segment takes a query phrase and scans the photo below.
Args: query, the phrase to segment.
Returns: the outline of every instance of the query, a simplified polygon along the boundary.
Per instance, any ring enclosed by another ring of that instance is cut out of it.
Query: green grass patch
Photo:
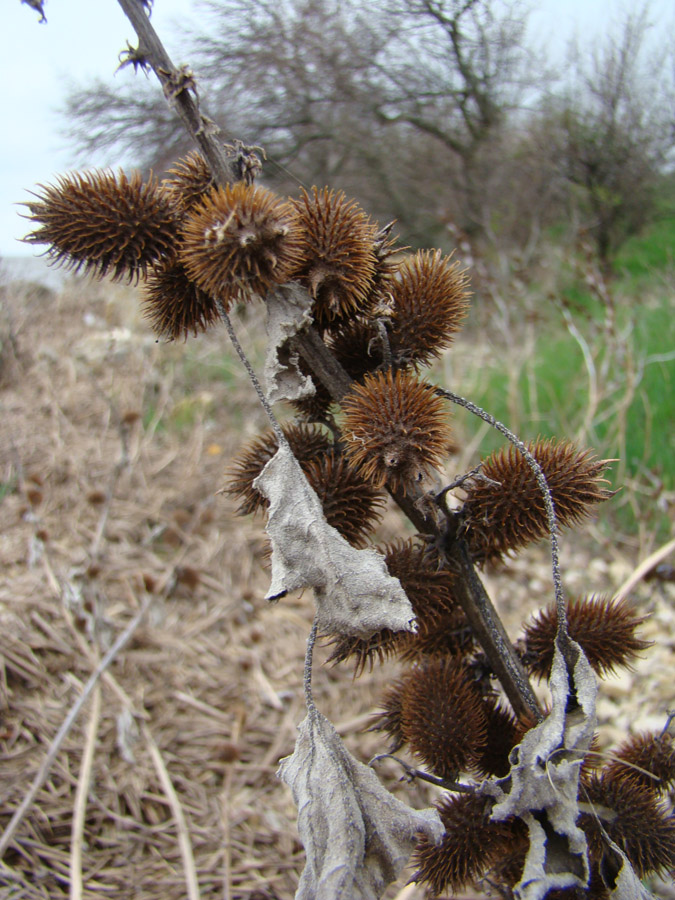
[[[620,459],[611,469],[615,488],[628,483],[662,484],[667,491],[675,488],[675,430],[673,426],[673,400],[675,385],[675,318],[664,272],[672,268],[675,242],[675,203],[669,215],[664,215],[648,229],[625,245],[616,268],[623,273],[612,285],[616,322],[609,326],[605,308],[598,297],[572,278],[573,266],[566,267],[559,294],[581,339],[574,338],[562,314],[541,321],[532,353],[518,363],[518,353],[495,351],[495,363],[479,375],[471,398],[527,441],[536,437],[581,438],[581,442],[594,448],[599,456]],[[634,509],[627,503],[619,505],[622,530],[632,531],[636,526]],[[502,436],[491,430],[481,442],[480,451],[484,455],[504,443]],[[668,517],[652,503],[653,528],[665,536],[669,527]],[[468,427],[471,434],[476,435],[482,424],[477,420]]]

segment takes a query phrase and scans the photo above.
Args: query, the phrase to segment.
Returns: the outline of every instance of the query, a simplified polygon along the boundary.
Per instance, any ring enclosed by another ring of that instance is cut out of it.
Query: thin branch
[[[262,406],[270,422],[278,442],[279,447],[283,446],[288,447],[288,443],[279,423],[274,414],[271,406],[263,390],[259,380],[235,332],[230,319],[221,300],[215,297],[215,302],[220,316],[224,323],[231,341],[241,361],[245,368]]]
[[[17,829],[33,803],[37,794],[46,780],[64,741],[75,722],[81,710],[97,684],[99,679],[128,642],[140,624],[152,600],[152,595],[148,595],[144,600],[139,611],[105,655],[87,682],[80,696],[73,705],[52,742],[47,755],[36,775],[31,786],[20,805],[15,811],[0,840],[0,859],[3,857]]]
[[[142,732],[148,746],[153,763],[177,825],[179,846],[183,863],[188,900],[200,900],[200,893],[195,864],[189,833],[182,807],[159,749],[147,725],[143,723]]]
[[[311,713],[316,711],[311,689],[312,667],[314,646],[316,641],[318,623],[315,617],[307,642],[304,668],[303,685],[307,709]]]
[[[208,162],[217,183],[222,186],[226,183],[239,180],[244,176],[235,159],[228,159],[221,145],[216,139],[217,127],[201,114],[194,79],[187,69],[175,67],[157,34],[142,4],[136,0],[117,0],[136,32],[139,43],[137,50],[129,52],[128,62],[138,65],[150,65],[161,84],[168,103],[175,109],[188,132],[194,139]]]
[[[69,861],[70,883],[70,900],[81,900],[83,895],[82,872],[82,854],[83,834],[88,794],[91,777],[97,734],[100,722],[101,704],[101,686],[97,684],[93,694],[92,706],[86,734],[84,751],[81,763],[76,792],[71,830],[71,848]]]

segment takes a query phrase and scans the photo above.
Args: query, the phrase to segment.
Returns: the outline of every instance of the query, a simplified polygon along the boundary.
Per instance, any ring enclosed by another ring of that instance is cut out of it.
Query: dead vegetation
[[[4,829],[28,791],[60,727],[105,653],[144,606],[148,609],[129,641],[108,667],[64,742],[4,858],[0,884],[11,898],[227,898],[231,900],[271,900],[293,896],[304,859],[289,791],[275,776],[279,759],[291,753],[303,713],[302,660],[314,609],[308,595],[266,605],[265,540],[261,522],[234,517],[235,503],[218,492],[228,463],[245,438],[257,432],[263,421],[244,373],[239,372],[218,330],[187,344],[157,344],[137,312],[135,291],[80,279],[68,282],[61,293],[6,288],[3,303],[11,312],[13,357],[0,393],[0,660],[0,819]],[[659,641],[634,672],[607,683],[600,710],[607,742],[623,738],[627,726],[660,728],[673,701],[669,663],[675,638],[675,617],[663,584],[640,587],[639,610],[653,615],[642,635]],[[313,688],[317,706],[328,713],[354,754],[364,762],[383,749],[381,736],[364,731],[395,668],[388,663],[354,685],[344,668],[317,667]],[[546,551],[486,576],[514,637],[524,614],[548,589]],[[565,545],[567,588],[610,592],[629,576],[636,561],[619,557],[594,560],[582,536],[576,549]],[[399,789],[413,806],[428,805],[432,788],[402,784]],[[258,319],[248,309],[241,324],[255,353]],[[378,772],[393,789],[401,770],[384,762]],[[384,540],[393,534],[387,513],[381,531]],[[412,886],[404,896],[422,896]]]

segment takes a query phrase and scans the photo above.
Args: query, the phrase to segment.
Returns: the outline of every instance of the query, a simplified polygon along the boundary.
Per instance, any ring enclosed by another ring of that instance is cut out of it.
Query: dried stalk
[[[150,594],[144,599],[139,611],[105,655],[88,680],[81,694],[71,708],[50,746],[48,753],[22,802],[15,811],[0,840],[0,860],[4,855],[20,824],[32,805],[38,792],[46,780],[64,741],[70,731],[83,707],[102,675],[131,638],[141,622],[153,598]]]

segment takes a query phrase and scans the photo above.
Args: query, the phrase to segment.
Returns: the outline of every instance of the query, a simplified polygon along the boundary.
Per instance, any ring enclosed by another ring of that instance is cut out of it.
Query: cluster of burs
[[[421,484],[454,450],[447,399],[419,374],[448,348],[467,313],[468,279],[460,264],[436,251],[408,252],[342,193],[314,188],[289,199],[244,181],[217,188],[202,157],[193,153],[176,164],[163,181],[107,172],[68,175],[41,189],[27,205],[36,227],[26,240],[47,245],[50,258],[73,269],[115,279],[142,280],[143,301],[149,322],[160,337],[174,339],[212,327],[234,305],[261,299],[291,280],[303,287],[312,299],[312,327],[352,385],[345,393],[315,377],[315,395],[293,402],[295,416],[282,426],[286,439],[331,524],[355,548],[367,547],[389,497],[419,497]],[[517,714],[507,701],[457,598],[459,573],[449,564],[444,546],[420,534],[379,547],[391,575],[399,579],[417,618],[416,632],[383,631],[369,638],[328,634],[334,662],[355,666],[356,674],[394,654],[409,666],[385,694],[376,727],[386,734],[394,750],[405,746],[426,772],[449,784],[464,776],[463,791],[447,790],[436,805],[446,832],[439,844],[421,835],[414,856],[415,876],[434,896],[458,890],[483,877],[506,898],[520,879],[528,847],[527,830],[519,817],[493,822],[490,797],[480,790],[481,780],[508,776],[511,751],[537,722],[536,716]],[[666,797],[675,777],[675,749],[670,733],[634,735],[608,755],[593,751],[580,761],[579,827],[586,833],[590,863],[589,886],[553,890],[548,897],[610,898],[612,886],[611,845],[619,846],[640,878],[672,869],[675,864],[675,824]],[[495,562],[548,535],[546,512],[535,476],[521,454],[512,448],[494,453],[463,483],[454,509],[444,511],[476,567]],[[635,634],[640,621],[628,604],[591,596],[568,601],[568,629],[599,676],[629,663],[646,645]],[[610,495],[602,478],[606,463],[567,441],[541,440],[528,445],[550,484],[559,526],[574,526]],[[252,484],[279,447],[271,430],[243,450],[231,469],[227,489],[239,499],[241,514],[265,512],[267,500]],[[515,649],[532,678],[548,678],[554,654],[556,615],[553,605],[528,623]],[[299,359],[305,374],[313,375],[308,362]]]

